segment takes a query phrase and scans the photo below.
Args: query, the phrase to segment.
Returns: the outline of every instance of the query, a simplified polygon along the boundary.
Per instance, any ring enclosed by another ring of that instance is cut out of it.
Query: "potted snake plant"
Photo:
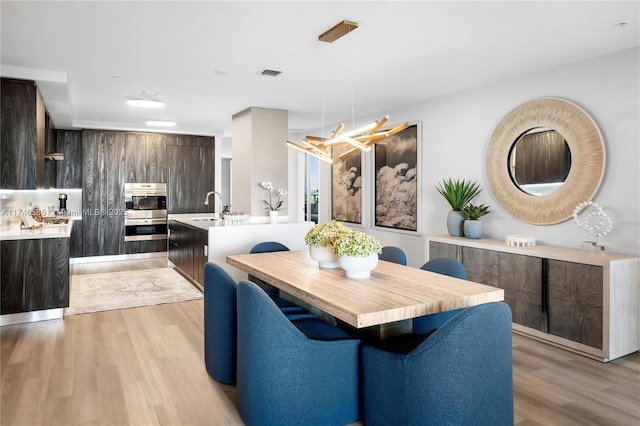
[[[464,235],[464,221],[466,217],[462,211],[465,206],[475,197],[479,194],[481,190],[478,183],[475,181],[465,179],[461,180],[449,178],[438,184],[436,188],[438,191],[446,200],[452,208],[447,217],[447,228],[450,235],[459,237]]]
[[[474,239],[478,239],[482,237],[482,223],[479,218],[489,213],[490,213],[489,206],[483,205],[485,204],[475,205],[470,203],[463,208],[462,211],[466,218],[464,222],[464,234],[467,238]]]

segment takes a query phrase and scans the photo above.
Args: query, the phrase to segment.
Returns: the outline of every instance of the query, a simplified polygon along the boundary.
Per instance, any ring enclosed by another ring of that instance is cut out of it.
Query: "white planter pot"
[[[309,253],[311,258],[319,263],[319,267],[329,269],[337,268],[340,266],[338,262],[338,258],[333,251],[331,245],[321,247],[310,245],[309,248]]]
[[[370,272],[378,265],[378,254],[373,253],[366,257],[355,257],[343,255],[338,258],[340,267],[345,270],[346,276],[348,278],[370,278]]]
[[[278,221],[278,217],[279,211],[269,211],[270,219],[270,223],[272,224],[276,224]]]

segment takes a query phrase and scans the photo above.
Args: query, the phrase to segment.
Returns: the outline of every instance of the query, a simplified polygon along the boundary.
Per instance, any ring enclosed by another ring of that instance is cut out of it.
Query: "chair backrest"
[[[278,242],[269,241],[267,242],[263,242],[259,243],[252,247],[249,253],[264,253],[268,252],[287,251],[291,250],[286,246]]]
[[[422,424],[427,418],[431,424],[449,424],[454,418],[456,424],[475,425],[513,425],[513,414],[512,318],[510,308],[504,302],[492,302],[464,309],[439,328],[412,351],[403,355],[364,346],[362,353],[362,361],[365,405],[364,424]],[[384,386],[386,391],[382,399],[379,395],[379,389]]]
[[[238,345],[237,404],[240,415],[246,424],[276,424],[283,425],[306,424],[345,424],[357,420],[359,403],[359,341],[354,339],[334,341],[321,341],[308,339],[280,310],[268,296],[253,282],[243,280],[238,283]]]
[[[207,262],[204,266],[204,317],[205,363],[208,374],[215,379],[223,383],[236,384],[237,329],[237,286],[235,280],[220,266],[212,262]]]
[[[406,256],[403,250],[397,247],[391,246],[382,246],[382,251],[379,255],[380,260],[388,261],[396,263],[407,266],[407,261]]]
[[[467,274],[465,269],[461,262],[453,258],[443,257],[438,257],[430,260],[423,265],[420,269],[453,277],[463,279],[467,279]]]

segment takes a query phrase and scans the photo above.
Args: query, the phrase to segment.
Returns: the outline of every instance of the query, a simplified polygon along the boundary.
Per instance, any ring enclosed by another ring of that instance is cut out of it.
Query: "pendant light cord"
[[[321,74],[323,74],[323,78],[322,101],[322,109],[321,130],[321,139],[324,140],[325,115],[326,92],[326,87],[327,75],[326,70]],[[324,58],[323,60],[326,69],[327,61],[327,45],[325,42],[324,49]]]
[[[351,106],[352,124],[352,129],[355,129],[355,109],[354,94],[354,90],[353,73],[354,75],[353,66],[352,54],[351,31],[351,27],[349,27],[348,37],[349,39],[349,50],[348,55],[349,53],[350,83]]]

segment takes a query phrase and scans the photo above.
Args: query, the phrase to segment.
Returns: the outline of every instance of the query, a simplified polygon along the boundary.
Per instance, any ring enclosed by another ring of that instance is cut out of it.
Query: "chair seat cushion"
[[[374,346],[376,348],[388,352],[399,354],[407,354],[412,351],[423,342],[432,334],[437,330],[432,330],[427,333],[411,333],[394,336],[384,340]]]
[[[289,301],[279,296],[275,295],[270,295],[271,298],[274,302],[279,308],[290,307],[299,307],[294,303]]]
[[[310,339],[326,341],[337,340],[352,339],[353,337],[343,330],[329,324],[318,318],[300,318],[302,319],[292,320],[292,324],[298,328],[302,333]]]

